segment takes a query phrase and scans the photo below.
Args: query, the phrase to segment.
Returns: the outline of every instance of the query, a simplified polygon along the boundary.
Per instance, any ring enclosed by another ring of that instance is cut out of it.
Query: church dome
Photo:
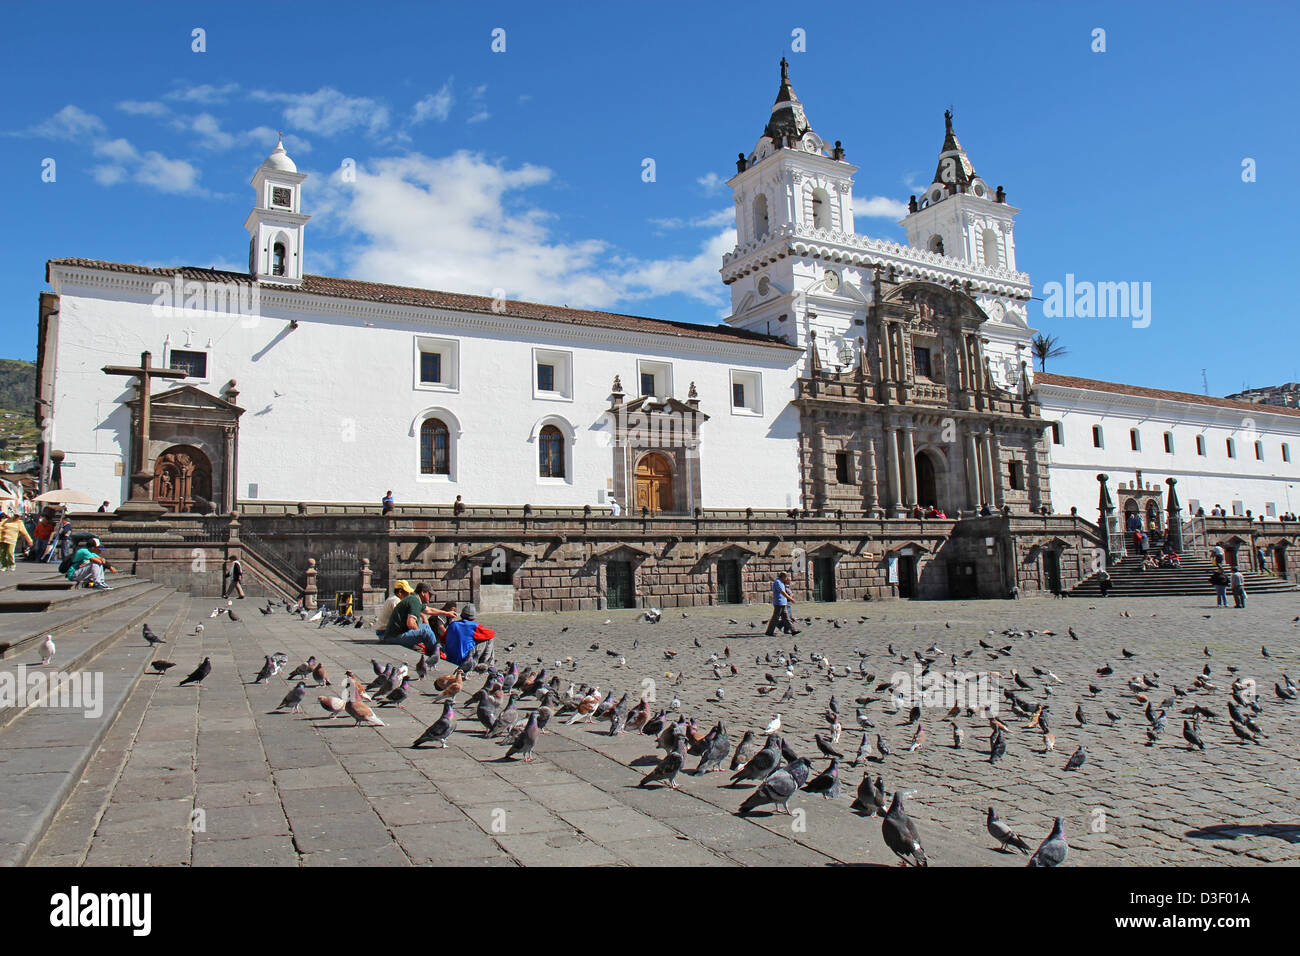
[[[262,165],[262,167],[284,172],[297,173],[296,165],[288,155],[283,145],[281,138],[275,148]]]

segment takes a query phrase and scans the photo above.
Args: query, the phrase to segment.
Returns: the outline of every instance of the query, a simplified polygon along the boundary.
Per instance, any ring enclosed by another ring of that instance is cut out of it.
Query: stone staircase
[[[1209,580],[1214,566],[1209,559],[1192,556],[1182,556],[1181,568],[1164,568],[1142,571],[1142,558],[1130,555],[1108,569],[1112,584],[1110,597],[1214,596],[1214,589]],[[1246,594],[1296,592],[1297,588],[1289,581],[1267,574],[1251,571],[1244,571]],[[1068,592],[1071,597],[1100,598],[1099,575],[1092,575]]]
[[[9,644],[0,658],[0,822],[0,867],[25,863],[116,718],[129,693],[156,653],[140,635],[145,622],[170,645],[183,627],[191,599],[173,588],[125,575],[110,575],[113,590],[72,589],[52,565],[20,563],[17,569],[0,575],[0,644]],[[47,634],[51,635],[58,649],[51,665],[41,666],[41,647]],[[30,685],[34,675],[41,675],[39,689]],[[169,645],[158,648],[164,657]]]

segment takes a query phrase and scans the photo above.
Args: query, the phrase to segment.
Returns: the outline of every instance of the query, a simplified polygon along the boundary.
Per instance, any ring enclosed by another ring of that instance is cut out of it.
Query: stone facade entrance
[[[183,445],[172,447],[157,457],[154,467],[153,499],[170,512],[191,512],[196,510],[196,502],[211,502],[212,488],[212,468],[207,456],[194,446]]]

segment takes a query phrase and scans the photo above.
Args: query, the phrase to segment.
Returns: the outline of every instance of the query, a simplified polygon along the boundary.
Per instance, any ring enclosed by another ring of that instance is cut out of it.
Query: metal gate
[[[718,602],[725,604],[738,604],[742,602],[741,574],[739,561],[734,559],[720,559],[717,564],[717,576]]]
[[[635,593],[631,563],[626,561],[609,561],[606,565],[607,606],[612,609],[635,607]]]
[[[814,600],[820,602],[836,602],[835,569],[834,559],[827,557],[816,557],[813,566],[814,588]]]
[[[317,563],[317,586],[318,602],[323,605],[335,605],[340,595],[349,595],[354,604],[361,591],[362,568],[361,559],[354,553],[339,548],[324,555]]]

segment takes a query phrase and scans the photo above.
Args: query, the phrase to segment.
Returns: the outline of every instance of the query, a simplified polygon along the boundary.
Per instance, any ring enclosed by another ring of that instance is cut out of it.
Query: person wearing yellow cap
[[[379,610],[376,622],[376,636],[381,638],[385,637],[389,621],[394,610],[401,601],[414,592],[412,585],[407,581],[403,579],[394,582],[393,587],[394,594],[386,600]]]

